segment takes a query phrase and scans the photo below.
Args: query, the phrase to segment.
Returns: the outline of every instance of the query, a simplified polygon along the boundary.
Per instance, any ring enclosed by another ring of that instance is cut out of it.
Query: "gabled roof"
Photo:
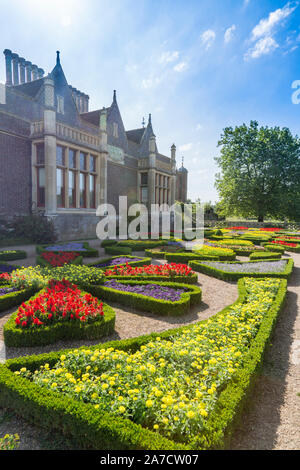
[[[145,130],[145,128],[140,128],[138,129],[137,129],[126,131],[126,133],[128,140],[130,140],[138,144],[140,144],[144,134]]]
[[[39,78],[41,79],[34,80],[23,84],[17,85],[10,87],[10,88],[23,93],[24,94],[33,98],[37,95],[39,91],[43,84],[43,78]]]

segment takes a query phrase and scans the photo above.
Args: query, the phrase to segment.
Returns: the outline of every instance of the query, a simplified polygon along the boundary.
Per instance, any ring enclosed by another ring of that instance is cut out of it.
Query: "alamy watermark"
[[[294,80],[292,84],[291,88],[296,90],[292,93],[292,95],[291,99],[293,104],[300,104],[300,80]]]
[[[199,203],[193,204],[182,204],[176,203],[171,206],[164,204],[151,204],[150,209],[144,204],[138,203],[128,206],[127,196],[120,196],[118,211],[114,205],[108,203],[99,205],[95,214],[102,219],[97,223],[96,231],[97,237],[102,240],[109,239],[114,239],[125,240],[129,239],[136,240],[158,240],[159,238],[168,239],[173,238],[187,241],[186,245],[197,241],[197,245],[203,244],[204,236],[204,205]]]

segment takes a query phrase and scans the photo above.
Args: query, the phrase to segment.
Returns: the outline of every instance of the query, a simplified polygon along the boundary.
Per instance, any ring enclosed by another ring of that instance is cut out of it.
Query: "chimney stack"
[[[32,63],[29,61],[25,61],[26,78],[26,82],[31,82],[32,80]]]
[[[19,66],[20,78],[20,82],[21,84],[25,83],[25,59],[23,58],[19,58]]]
[[[12,55],[13,73],[13,84],[14,86],[19,85],[19,58],[18,54],[13,53]]]
[[[38,69],[37,65],[33,64],[32,65],[32,74],[33,80],[37,80],[38,78]]]
[[[39,80],[41,78],[43,78],[45,72],[44,71],[42,68],[39,68],[37,69],[38,75]]]
[[[5,49],[3,53],[4,53],[5,57],[6,67],[6,84],[7,86],[11,86],[12,84],[12,54],[11,50],[7,49]]]

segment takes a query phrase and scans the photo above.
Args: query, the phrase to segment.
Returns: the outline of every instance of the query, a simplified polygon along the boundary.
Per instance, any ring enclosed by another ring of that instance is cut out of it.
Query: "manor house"
[[[43,211],[47,217],[52,217],[61,239],[74,239],[94,236],[97,222],[96,209],[98,205],[107,202],[118,207],[119,195],[128,196],[128,204],[139,202],[146,204],[173,204],[175,200],[185,202],[187,197],[187,170],[182,166],[176,169],[176,146],[172,144],[169,156],[161,154],[158,149],[150,115],[147,123],[136,129],[125,130],[114,90],[111,106],[89,111],[89,96],[68,84],[60,62],[60,55],[57,51],[56,65],[47,76],[42,69],[9,50],[5,49],[6,84],[0,87],[0,218],[4,219],[19,215],[29,214],[33,211]]]

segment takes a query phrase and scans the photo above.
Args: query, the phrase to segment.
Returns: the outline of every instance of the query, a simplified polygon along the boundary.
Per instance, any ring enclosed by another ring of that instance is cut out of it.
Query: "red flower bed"
[[[8,281],[8,283],[11,279],[11,275],[8,273],[4,273],[0,274],[0,280]]]
[[[48,289],[34,299],[24,303],[19,307],[15,323],[22,328],[37,327],[52,324],[58,321],[70,321],[91,322],[103,317],[103,305],[100,301],[89,294],[83,294],[77,287],[66,280],[58,281],[49,281]]]
[[[70,252],[55,253],[51,252],[42,252],[41,257],[45,260],[53,267],[59,267],[65,265],[63,264],[68,264],[78,257],[80,253]]]
[[[260,228],[260,231],[267,231],[274,232],[282,230],[281,228]]]
[[[225,229],[228,230],[248,230],[248,227],[239,226],[241,227],[235,226],[237,227],[229,227]]]
[[[123,276],[160,276],[164,277],[181,276],[190,276],[194,273],[191,268],[184,264],[173,263],[161,265],[146,265],[138,267],[133,267],[126,263],[126,266],[119,266],[117,265],[110,268],[105,271],[106,276],[114,275]]]
[[[297,247],[297,244],[295,243],[291,243],[279,240],[272,241],[273,245],[274,244],[282,245],[292,247]]]

